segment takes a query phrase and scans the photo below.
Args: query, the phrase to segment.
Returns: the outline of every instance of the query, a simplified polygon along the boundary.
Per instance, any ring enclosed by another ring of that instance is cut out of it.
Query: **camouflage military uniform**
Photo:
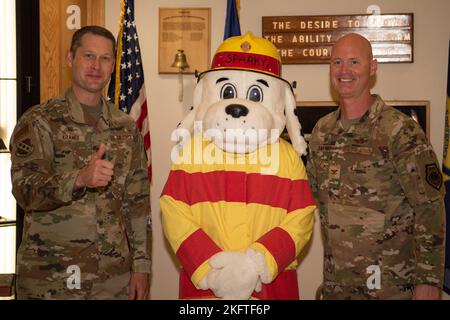
[[[415,284],[428,284],[441,287],[443,279],[445,224],[444,218],[442,177],[436,157],[429,142],[417,123],[407,116],[384,103],[380,97],[375,96],[375,101],[364,116],[346,130],[342,127],[339,110],[324,117],[319,121],[313,131],[310,143],[310,158],[308,162],[308,172],[315,196],[319,203],[321,223],[324,239],[324,289],[323,294],[325,299],[410,299]]]
[[[13,194],[25,212],[23,240],[18,252],[18,279],[17,284],[18,298],[71,299],[117,299],[127,298],[131,271],[150,273],[150,259],[147,252],[147,235],[146,222],[150,211],[149,188],[147,177],[147,164],[141,136],[132,119],[113,105],[102,99],[101,115],[96,125],[89,125],[80,105],[70,88],[64,96],[34,107],[25,113],[16,126],[11,143]],[[80,169],[86,165],[101,143],[106,144],[105,159],[114,163],[114,176],[110,184],[104,188],[73,190],[73,186]],[[81,278],[79,290],[74,284],[76,275],[74,267],[79,269]]]

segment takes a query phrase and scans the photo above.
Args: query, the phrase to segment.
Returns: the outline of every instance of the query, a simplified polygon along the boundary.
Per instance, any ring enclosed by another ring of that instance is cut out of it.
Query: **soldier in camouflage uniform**
[[[104,99],[101,95],[114,67],[115,40],[112,34],[106,29],[90,26],[77,31],[72,40],[72,46],[67,58],[72,70],[72,86],[62,96],[32,108],[23,115],[15,128],[11,142],[13,195],[25,212],[23,238],[17,257],[18,268],[17,295],[20,299],[144,299],[148,296],[149,288],[150,258],[147,249],[147,219],[150,211],[149,188],[147,177],[147,162],[140,133],[137,129],[132,118]]]
[[[438,299],[443,280],[445,225],[443,203],[444,188],[438,162],[433,149],[423,131],[414,120],[393,108],[386,105],[380,97],[370,93],[370,77],[376,74],[377,62],[373,59],[370,43],[362,36],[351,34],[339,39],[332,51],[330,70],[331,83],[340,96],[340,106],[338,110],[320,119],[313,130],[310,142],[310,158],[308,162],[308,174],[319,206],[324,242],[324,272],[323,295],[325,299]]]

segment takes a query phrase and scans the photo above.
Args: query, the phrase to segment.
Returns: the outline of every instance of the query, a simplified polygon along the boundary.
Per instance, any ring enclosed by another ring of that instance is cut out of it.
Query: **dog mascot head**
[[[294,149],[301,155],[306,154],[306,143],[301,134],[301,126],[294,112],[296,106],[294,96],[290,84],[281,77],[281,60],[276,48],[272,43],[265,39],[257,37],[250,32],[245,35],[230,38],[223,42],[217,50],[212,63],[211,69],[200,74],[194,92],[193,108],[184,120],[180,123],[179,128],[183,128],[195,133],[201,131],[214,142],[216,146],[227,152],[242,153],[254,152],[257,148],[276,142],[286,125]]]

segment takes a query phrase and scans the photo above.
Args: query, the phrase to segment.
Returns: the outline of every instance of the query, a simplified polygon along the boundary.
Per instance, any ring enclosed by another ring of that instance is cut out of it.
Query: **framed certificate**
[[[194,73],[196,69],[200,72],[209,69],[210,49],[210,27],[211,8],[159,8],[159,73],[165,74],[177,73],[181,71],[177,68],[172,66],[178,50],[184,50],[189,67],[182,73]]]

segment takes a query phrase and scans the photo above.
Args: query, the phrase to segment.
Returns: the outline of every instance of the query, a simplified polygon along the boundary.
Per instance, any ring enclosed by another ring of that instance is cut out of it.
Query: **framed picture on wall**
[[[300,102],[297,102],[296,114],[302,126],[302,130],[307,141],[310,135],[312,130],[319,119],[327,114],[336,110],[338,106],[337,103],[330,101],[304,101]],[[387,105],[391,106],[411,117],[418,122],[429,139],[429,117],[430,101],[421,100],[419,101],[385,101]]]
[[[159,73],[164,74],[180,73],[180,70],[172,65],[179,50],[183,50],[189,67],[182,71],[184,73],[194,73],[196,69],[201,72],[207,70],[209,66],[210,52],[211,8],[160,8],[159,11]]]

